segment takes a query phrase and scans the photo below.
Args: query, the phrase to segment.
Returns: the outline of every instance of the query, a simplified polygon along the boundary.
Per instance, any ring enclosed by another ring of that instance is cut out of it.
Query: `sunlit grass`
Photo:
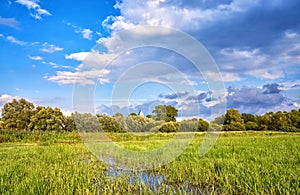
[[[182,194],[186,193],[239,194],[300,194],[300,133],[264,132],[244,132],[242,133],[222,133],[216,143],[208,153],[200,158],[199,151],[204,134],[196,134],[195,138],[186,150],[172,162],[159,168],[146,172],[150,175],[162,177],[163,181],[154,188],[149,186],[145,181],[141,179],[138,172],[125,172],[120,175],[113,177],[106,172],[108,168],[106,164],[97,160],[87,149],[83,143],[73,134],[47,135],[39,137],[36,141],[32,139],[0,144],[0,194],[125,194]],[[114,134],[115,139],[121,146],[131,150],[145,151],[159,147],[167,142],[174,135],[166,134],[157,134],[147,138],[118,134]]]

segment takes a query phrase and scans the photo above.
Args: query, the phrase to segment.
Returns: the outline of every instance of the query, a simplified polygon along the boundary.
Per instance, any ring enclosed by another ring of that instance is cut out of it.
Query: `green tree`
[[[64,130],[67,131],[71,132],[72,131],[76,131],[77,129],[76,130],[76,125],[74,119],[74,115],[72,112],[71,116],[65,116],[64,121]]]
[[[117,124],[116,118],[103,114],[98,114],[96,115],[100,123],[101,129],[106,132],[123,132],[126,131],[122,129],[118,123]]]
[[[212,123],[220,125],[223,125],[225,120],[225,115],[222,115],[217,117],[212,121],[210,122]]]
[[[184,120],[180,122],[179,131],[182,132],[194,132],[198,131],[199,120],[196,118],[194,118],[190,120]]]
[[[232,109],[228,109],[225,115],[225,119],[223,129],[226,131],[240,131],[245,130],[245,127],[244,122],[239,111],[237,109],[231,108]]]
[[[26,130],[30,122],[30,119],[33,114],[34,105],[30,102],[22,98],[22,99],[19,100],[13,99],[12,102],[5,103],[2,109],[2,116],[3,126],[5,129],[22,130]]]
[[[32,131],[55,131],[59,132],[64,130],[65,126],[65,118],[63,114],[59,108],[54,108],[48,107],[38,106],[34,112],[34,115],[31,116],[29,126],[28,124],[28,129]]]
[[[165,122],[169,122],[171,121],[176,122],[176,118],[178,115],[178,111],[175,107],[168,105],[159,105],[155,107],[155,109],[151,112],[155,115],[153,116],[154,120],[164,120]]]
[[[101,128],[98,118],[98,116],[95,116],[90,113],[81,113],[75,112],[73,116],[74,116],[74,120],[76,127],[77,130],[82,133],[85,132],[100,132],[102,131]]]
[[[241,116],[244,121],[245,125],[247,122],[256,122],[256,119],[254,115],[247,113],[242,113],[242,115]]]
[[[164,122],[159,130],[161,132],[169,133],[172,132],[177,132],[179,128],[179,125],[181,125],[177,122],[170,121],[168,122]]]
[[[207,131],[209,126],[209,123],[206,121],[202,119],[199,119],[198,122],[198,126],[197,131],[202,132],[203,131]]]

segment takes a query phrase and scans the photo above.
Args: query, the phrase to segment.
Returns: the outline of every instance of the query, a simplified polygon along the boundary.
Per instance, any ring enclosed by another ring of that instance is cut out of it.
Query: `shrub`
[[[179,127],[179,123],[177,122],[167,122],[163,123],[163,124],[159,130],[160,132],[164,132],[168,133],[173,132],[177,132]]]

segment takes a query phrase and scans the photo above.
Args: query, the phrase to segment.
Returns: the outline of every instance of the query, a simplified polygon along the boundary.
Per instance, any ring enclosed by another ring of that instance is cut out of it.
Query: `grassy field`
[[[300,194],[300,133],[262,132],[222,133],[213,148],[203,157],[199,157],[199,150],[204,134],[198,134],[186,151],[170,163],[160,168],[146,172],[123,172],[119,170],[114,170],[98,160],[89,152],[76,133],[57,134],[53,133],[43,134],[10,134],[1,132],[0,137],[0,161],[0,194],[202,194]],[[141,150],[153,149],[153,142],[158,146],[167,142],[173,134],[159,134],[144,138],[140,136],[131,136],[127,134],[111,134],[110,136],[120,145],[130,149]]]

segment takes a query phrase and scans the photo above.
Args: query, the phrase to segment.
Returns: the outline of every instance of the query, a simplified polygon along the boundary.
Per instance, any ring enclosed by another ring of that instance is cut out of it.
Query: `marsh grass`
[[[243,132],[241,133],[222,133],[216,143],[208,153],[200,158],[199,151],[204,134],[196,134],[195,138],[186,150],[172,162],[161,167],[142,173],[154,177],[158,176],[163,178],[156,187],[150,187],[146,180],[141,179],[141,172],[125,172],[117,176],[112,176],[108,174],[109,167],[104,163],[99,161],[89,152],[76,133],[24,135],[22,139],[17,135],[4,134],[11,137],[10,142],[0,143],[0,194],[154,194],[266,194],[300,194],[300,133],[264,132]],[[170,134],[158,134],[143,138],[121,134],[114,134],[115,140],[119,144],[132,150],[149,150],[167,142],[174,135]]]

